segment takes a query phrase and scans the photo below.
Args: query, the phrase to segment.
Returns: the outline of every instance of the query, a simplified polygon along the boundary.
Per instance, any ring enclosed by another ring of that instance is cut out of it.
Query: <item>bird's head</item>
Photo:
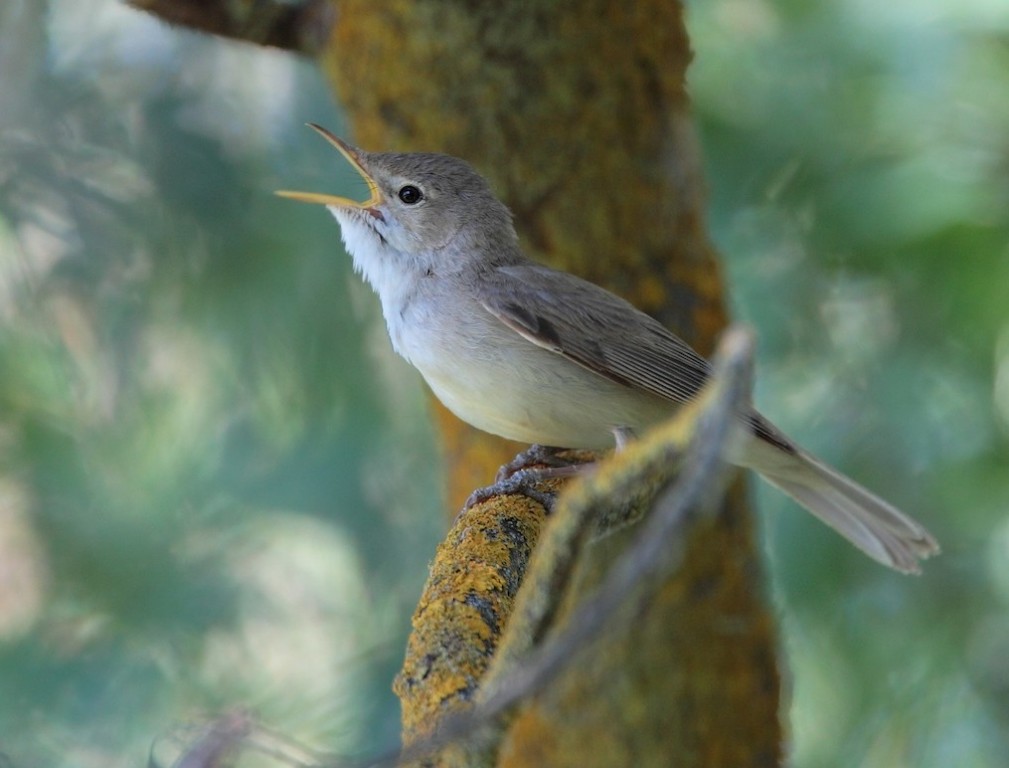
[[[449,155],[430,153],[371,153],[354,147],[320,126],[309,124],[346,158],[367,184],[369,196],[362,202],[339,196],[315,192],[277,191],[278,195],[300,201],[326,205],[340,223],[348,249],[357,261],[399,255],[405,261],[413,261],[422,269],[453,270],[493,257],[499,251],[513,249],[517,244],[509,210],[495,197],[485,179],[467,162]],[[367,273],[368,265],[362,263],[362,269]]]

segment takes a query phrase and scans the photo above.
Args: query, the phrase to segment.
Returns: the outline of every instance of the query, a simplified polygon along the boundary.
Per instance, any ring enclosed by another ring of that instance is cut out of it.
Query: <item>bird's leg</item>
[[[551,512],[557,493],[548,491],[541,491],[533,486],[545,477],[542,473],[551,469],[540,469],[529,468],[518,470],[501,480],[497,480],[491,485],[479,488],[472,492],[464,504],[460,515],[473,506],[497,496],[510,495],[523,495],[542,505],[547,512]]]
[[[545,469],[561,469],[570,467],[571,463],[557,454],[566,449],[556,447],[534,444],[517,455],[509,462],[499,468],[495,478],[495,482],[501,482],[522,471],[533,466],[541,467]],[[545,475],[549,476],[566,476],[564,475]]]
[[[498,495],[524,495],[542,505],[549,511],[552,507],[556,494],[552,492],[545,492],[532,487],[538,482],[546,479],[570,477],[579,474],[595,464],[559,456],[564,449],[536,444],[517,455],[514,459],[500,468],[492,485],[475,490],[466,501],[463,511],[476,504]]]

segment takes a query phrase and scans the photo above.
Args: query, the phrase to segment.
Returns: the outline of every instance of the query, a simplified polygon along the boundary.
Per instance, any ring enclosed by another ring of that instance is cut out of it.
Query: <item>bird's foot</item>
[[[463,508],[463,513],[474,505],[500,495],[523,495],[539,503],[549,512],[552,508],[557,494],[553,491],[544,491],[534,487],[543,480],[569,477],[579,474],[592,464],[586,464],[584,458],[568,457],[560,455],[565,449],[539,445],[533,445],[500,468],[493,484],[474,491],[467,500]]]
[[[473,506],[497,496],[512,495],[522,495],[542,505],[548,513],[552,510],[557,492],[541,490],[535,487],[539,482],[551,475],[543,475],[551,469],[526,468],[515,470],[507,476],[501,479],[497,479],[493,484],[475,490],[467,499],[462,510],[463,514]]]
[[[528,469],[534,467],[546,469],[566,469],[572,467],[572,461],[559,455],[566,449],[535,444],[517,455],[509,462],[499,468],[495,478],[495,482],[500,482]],[[543,475],[543,477],[560,476],[568,476],[565,474],[558,475]]]

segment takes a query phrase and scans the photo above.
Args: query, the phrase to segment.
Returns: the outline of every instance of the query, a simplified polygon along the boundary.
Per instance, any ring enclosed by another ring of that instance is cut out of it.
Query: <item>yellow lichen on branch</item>
[[[446,716],[467,707],[496,649],[503,626],[507,622],[530,555],[540,534],[546,511],[541,505],[525,497],[501,497],[479,503],[461,514],[436,552],[428,580],[413,617],[413,627],[403,668],[393,686],[402,703],[404,743],[429,735]]]

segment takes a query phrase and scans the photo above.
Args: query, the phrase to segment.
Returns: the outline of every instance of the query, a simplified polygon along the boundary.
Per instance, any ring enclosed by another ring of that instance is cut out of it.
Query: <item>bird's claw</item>
[[[518,454],[510,461],[499,468],[495,478],[495,484],[503,481],[520,472],[524,471],[533,466],[543,466],[553,468],[566,466],[571,463],[557,455],[565,449],[535,444]]]
[[[550,491],[544,491],[537,489],[534,485],[544,479],[544,471],[533,468],[515,469],[502,479],[499,471],[498,479],[491,485],[476,490],[468,497],[461,512],[467,511],[473,506],[496,496],[509,495],[522,495],[542,505],[548,513],[552,510],[557,493]]]
[[[523,495],[542,505],[549,514],[556,498],[556,492],[540,490],[535,486],[543,480],[570,477],[580,473],[590,466],[582,460],[565,458],[559,455],[564,449],[556,448],[537,444],[520,453],[511,461],[500,468],[492,485],[478,489],[471,494],[464,505],[462,512],[493,497],[503,495]]]

